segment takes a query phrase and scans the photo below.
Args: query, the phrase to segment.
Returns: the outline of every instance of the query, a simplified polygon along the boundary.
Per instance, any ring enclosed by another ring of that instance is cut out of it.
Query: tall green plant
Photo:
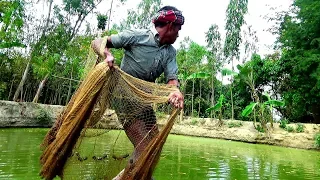
[[[319,51],[320,43],[320,16],[319,11],[320,5],[320,1],[304,0],[294,0],[292,7],[289,12],[281,14],[281,16],[277,19],[281,19],[280,26],[276,29],[276,33],[279,35],[278,42],[283,53],[279,63],[280,67],[277,76],[281,81],[286,83],[281,83],[281,90],[280,94],[284,97],[287,105],[286,108],[288,119],[293,120],[301,119],[311,113],[316,123],[320,123],[320,75],[320,55]]]
[[[272,109],[272,108],[278,106],[278,107],[282,107],[284,106],[284,102],[282,101],[271,99],[269,95],[266,96],[270,98],[268,100],[262,103],[260,102],[252,102],[248,105],[246,106],[241,115],[244,117],[248,117],[257,107],[259,114],[258,112],[261,125],[264,130],[268,130],[267,129],[266,125],[268,121],[271,123],[272,123],[271,118],[265,117],[266,115],[266,111],[267,107],[271,111],[270,113],[272,117]]]
[[[24,21],[24,19],[23,21],[25,11],[24,10],[24,3],[26,3],[22,0],[15,0],[11,1],[1,1],[0,4],[0,49],[10,48],[15,47],[24,47],[24,46],[22,42],[22,29]]]
[[[194,83],[195,79],[200,79],[200,99],[201,97],[201,79],[206,79],[210,77],[210,74],[209,73],[201,72],[197,72],[195,73],[194,73],[187,77],[187,80],[192,80],[193,82],[193,88],[192,93],[193,91],[192,98],[192,115],[193,117],[193,113],[194,97]],[[199,111],[198,116],[200,113],[200,101],[199,104],[199,109],[198,113]]]
[[[135,10],[132,9],[128,10],[128,15],[127,20],[122,23],[122,28],[150,28],[152,24],[151,20],[155,13],[161,8],[162,2],[161,0],[141,0],[141,2],[140,2]]]
[[[213,106],[205,110],[208,112],[217,111],[219,112],[219,125],[220,127],[223,123],[222,118],[222,109],[224,104],[225,98],[223,94],[221,94],[219,98],[217,103]]]
[[[222,66],[222,65],[224,62],[222,57],[221,34],[220,34],[218,25],[214,24],[212,25],[211,25],[209,29],[206,33],[206,37],[207,47],[209,49],[208,58],[208,65],[211,66],[211,105],[212,107],[215,103],[215,98],[214,100],[215,92],[215,86],[214,84],[215,76],[217,72]],[[215,115],[213,110],[211,114],[211,119],[213,114],[215,117]]]
[[[316,147],[320,148],[320,133],[317,133],[315,136],[315,143]]]
[[[234,71],[227,68],[223,68],[221,71],[222,79],[223,82],[223,77],[226,76],[231,76],[231,79],[234,79],[232,78],[238,74],[238,73]],[[234,117],[234,110],[233,101],[232,84],[230,85],[230,89],[231,105],[232,105],[231,108],[232,108],[231,110],[232,114],[231,112],[231,118],[233,121]],[[233,83],[232,81],[231,83]]]
[[[241,81],[242,81],[248,86],[249,86],[251,97],[253,102],[260,103],[260,100],[257,91],[255,87],[255,80],[253,74],[253,69],[250,65],[246,65],[244,66],[238,65],[237,68],[238,68],[240,72],[237,77]],[[256,127],[256,112],[254,108],[254,127]]]
[[[226,29],[226,37],[224,45],[224,53],[229,62],[231,61],[232,70],[234,71],[234,59],[235,57],[238,61],[240,57],[239,47],[242,40],[241,37],[241,28],[244,23],[245,23],[244,16],[247,12],[248,10],[247,5],[248,7],[248,0],[230,0],[227,10],[227,21],[225,29]],[[230,91],[231,93],[232,117],[233,120],[234,118],[234,112],[233,95],[232,88],[233,84],[233,80],[232,82]]]

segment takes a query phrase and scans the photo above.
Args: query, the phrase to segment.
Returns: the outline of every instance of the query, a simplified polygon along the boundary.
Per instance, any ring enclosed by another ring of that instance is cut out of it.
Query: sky
[[[181,10],[185,18],[185,22],[179,34],[179,37],[173,46],[178,49],[179,45],[179,42],[183,40],[187,35],[195,42],[206,47],[205,36],[205,32],[209,30],[210,25],[215,24],[219,25],[220,32],[223,39],[225,36],[225,27],[226,11],[229,1],[227,0],[198,0],[194,1],[184,0],[162,0],[162,4],[174,6]],[[275,7],[279,10],[287,10],[292,3],[292,0],[249,0],[248,9],[248,13],[245,18],[245,20],[256,32],[259,41],[257,45],[258,53],[262,56],[274,52],[272,46],[276,39],[276,36],[265,30],[273,26],[273,24],[263,17],[273,12],[269,8]],[[111,22],[116,23],[126,18],[127,10],[136,8],[138,3],[142,0],[129,0],[123,5],[119,2],[114,5],[114,10]],[[106,13],[110,7],[111,0],[104,0],[97,8],[101,13]],[[47,6],[43,4],[39,3],[37,8],[40,13],[46,13]],[[95,14],[87,17],[86,21],[95,24],[97,20]],[[61,0],[55,0],[55,4],[61,2]],[[243,53],[243,48],[240,49]]]
[[[206,47],[205,36],[205,32],[207,32],[211,24],[218,24],[223,40],[225,36],[226,12],[229,0],[198,0],[194,1],[184,0],[162,0],[163,7],[165,5],[174,6],[181,10],[185,18],[185,23],[179,33],[179,37],[173,45],[177,50],[181,41],[188,36],[195,42]],[[252,25],[253,30],[255,30],[259,41],[256,45],[258,49],[258,53],[263,57],[264,55],[273,53],[274,51],[272,47],[277,37],[266,31],[269,28],[273,26],[273,23],[268,21],[265,16],[274,12],[269,9],[272,7],[277,8],[277,11],[288,10],[293,0],[249,0],[248,7],[248,13],[245,18],[248,25]],[[136,8],[140,0],[127,0],[124,6],[118,5],[113,13],[114,23],[126,17],[127,9]],[[97,8],[103,11],[105,8],[110,9],[110,2],[106,1]],[[240,47],[241,56],[240,60],[244,58],[244,48]],[[225,67],[231,68],[231,64],[226,64]],[[235,65],[243,63],[241,62],[235,62]]]
[[[217,24],[223,37],[225,36],[225,27],[226,11],[229,1],[227,0],[199,0],[195,1],[179,0],[162,0],[162,4],[174,6],[181,10],[185,18],[185,22],[179,34],[179,38],[174,45],[177,49],[179,47],[179,43],[184,37],[189,36],[192,40],[201,45],[206,45],[205,38],[205,33],[212,24]],[[272,48],[270,48],[276,39],[276,36],[264,30],[270,28],[273,24],[263,17],[272,12],[269,7],[275,7],[279,10],[287,10],[292,3],[292,0],[249,0],[248,9],[248,13],[245,19],[248,24],[252,26],[254,30],[256,30],[259,41],[258,46],[259,54],[264,55],[273,52]],[[118,7],[114,13],[114,17],[117,21],[126,16],[126,9],[135,8],[140,1],[141,0],[127,0],[124,6]],[[110,4],[106,2],[100,5],[99,8],[109,8]]]

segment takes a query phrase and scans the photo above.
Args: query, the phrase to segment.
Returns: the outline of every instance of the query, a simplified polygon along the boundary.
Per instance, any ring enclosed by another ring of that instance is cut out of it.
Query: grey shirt
[[[152,82],[154,82],[163,72],[167,82],[174,79],[177,80],[177,76],[178,70],[176,59],[176,52],[175,48],[171,45],[164,45],[160,46],[159,41],[158,34],[154,35],[150,30],[127,30],[115,35],[111,35],[111,39],[112,43],[115,48],[124,48],[124,56],[120,68],[127,73],[131,75],[140,79]]]

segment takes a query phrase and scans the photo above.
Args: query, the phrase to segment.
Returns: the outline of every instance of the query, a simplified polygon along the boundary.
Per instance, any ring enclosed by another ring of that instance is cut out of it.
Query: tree
[[[264,117],[266,116],[266,108],[269,107],[270,113],[269,111],[270,115],[269,121],[271,122],[271,126],[273,127],[272,108],[275,106],[279,106],[283,107],[284,106],[284,102],[282,101],[270,99],[270,95],[266,94],[265,95],[268,99],[267,101],[263,102],[257,101],[259,102],[252,102],[247,106],[245,108],[242,112],[242,116],[246,117],[253,111],[258,107],[259,115],[260,122],[263,129],[265,131],[267,130],[267,126],[266,125],[268,121],[268,118]],[[256,125],[255,127],[257,128]]]
[[[52,35],[55,39],[56,44],[52,44],[50,40],[49,43],[43,43],[47,45],[52,45],[56,47],[48,48],[48,54],[55,54],[55,61],[50,58],[43,61],[48,63],[47,70],[47,74],[43,78],[39,85],[37,92],[32,102],[37,102],[43,87],[53,69],[54,64],[56,64],[60,59],[59,59],[62,54],[67,47],[67,45],[75,36],[78,32],[84,20],[90,12],[91,13],[102,0],[93,0],[89,1],[73,0],[75,1],[64,0],[63,3],[65,11],[70,15],[77,17],[75,24],[71,26],[64,21],[68,19],[62,17],[62,15],[58,13],[58,19],[60,23],[54,30]],[[48,34],[46,40],[51,38]],[[54,37],[57,33],[59,37]],[[57,41],[58,38],[62,41]],[[61,31],[59,30],[64,29]],[[57,29],[58,33],[56,31]]]
[[[211,25],[208,31],[207,33],[206,31],[206,36],[207,48],[209,49],[208,58],[208,63],[210,67],[211,65],[211,105],[212,107],[215,103],[215,98],[214,100],[215,92],[215,88],[214,84],[215,76],[217,72],[222,66],[224,63],[222,56],[221,37],[221,35],[219,31],[219,27],[215,24],[213,25]],[[214,112],[215,111],[211,111],[211,118],[212,116],[212,112]]]
[[[294,0],[293,7],[288,13],[281,14],[283,18],[277,18],[282,20],[278,30],[278,44],[282,51],[282,56],[280,59],[280,69],[277,75],[282,78],[284,83],[281,86],[281,93],[285,100],[286,106],[287,117],[292,121],[302,120],[303,116],[312,115],[316,123],[320,123],[320,44],[320,34],[319,36],[320,28],[320,14],[318,10],[320,7],[320,1],[304,0]]]
[[[22,43],[22,29],[23,25],[24,9],[24,1],[15,0],[17,1],[5,2],[0,2],[0,22],[1,26],[0,37],[0,49],[8,49],[14,47],[22,47],[26,46]],[[16,93],[14,96],[17,97],[14,99],[17,99],[19,94]],[[22,79],[25,81],[26,78]],[[28,63],[27,66],[28,68]]]
[[[146,29],[151,27],[152,23],[152,18],[161,7],[162,2],[160,1],[162,0],[142,0],[138,5],[136,9],[137,10],[128,10],[128,15],[127,20],[121,25],[123,26],[122,28],[126,27],[127,28],[137,28]]]
[[[205,56],[207,52],[205,48],[206,47],[201,46],[196,43],[192,41],[188,41],[191,43],[188,45],[188,49],[185,55],[186,57],[184,62],[183,60],[182,64],[179,64],[179,65],[181,69],[183,69],[185,73],[183,74],[190,74],[189,78],[190,77],[192,77],[193,72],[194,73],[197,73],[202,71],[201,67],[203,66],[202,63],[202,61]],[[191,98],[192,96],[191,105],[191,111],[192,111],[191,115],[193,116],[194,108],[195,87],[195,81],[197,78],[190,78],[188,79],[192,79],[192,93]],[[178,62],[179,63],[179,59]],[[187,73],[186,71],[187,69]]]
[[[248,10],[247,5],[248,7],[248,0],[230,0],[227,10],[227,21],[225,29],[226,29],[226,37],[224,45],[224,54],[227,59],[228,59],[228,64],[231,60],[232,69],[234,72],[234,64],[233,59],[235,58],[239,60],[240,56],[239,47],[242,40],[241,37],[241,28],[244,23],[245,23],[244,16],[247,12]],[[234,109],[233,102],[232,85],[231,87],[231,93],[232,115],[232,119],[234,119]]]
[[[0,4],[0,49],[5,49],[15,47],[24,47],[24,45],[22,42],[22,29],[23,25],[24,9],[24,1],[22,0],[16,0],[12,1],[1,1]]]
[[[219,113],[219,122],[218,126],[222,126],[223,124],[222,118],[222,114],[223,108],[222,110],[224,103],[225,99],[223,94],[221,94],[219,98],[217,103],[213,106],[205,110],[208,112],[214,111],[218,111]]]
[[[210,75],[209,73],[201,72],[197,72],[195,73],[194,73],[187,77],[186,80],[193,80],[193,89],[192,94],[193,92],[192,97],[192,117],[193,115],[193,108],[194,92],[194,83],[195,79],[199,79],[200,81],[199,91],[200,91],[199,99],[199,103],[198,116],[199,118],[201,108],[200,110],[200,108],[201,104],[200,106],[201,100],[201,79],[207,79],[211,76]]]

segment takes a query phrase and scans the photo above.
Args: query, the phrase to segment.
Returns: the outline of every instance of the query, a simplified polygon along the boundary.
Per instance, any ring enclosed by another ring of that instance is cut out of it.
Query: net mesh
[[[147,82],[133,77],[123,72],[117,67],[110,69],[105,62],[101,62],[85,75],[86,77],[66,107],[64,111],[56,121],[54,125],[47,134],[41,146],[43,150],[40,160],[42,166],[39,174],[46,179],[52,179],[57,175],[66,179],[151,179],[152,174],[157,163],[164,143],[170,131],[179,109],[174,109],[167,103],[169,94],[177,90],[175,87]],[[159,126],[159,114],[162,118],[161,122],[162,126]]]

